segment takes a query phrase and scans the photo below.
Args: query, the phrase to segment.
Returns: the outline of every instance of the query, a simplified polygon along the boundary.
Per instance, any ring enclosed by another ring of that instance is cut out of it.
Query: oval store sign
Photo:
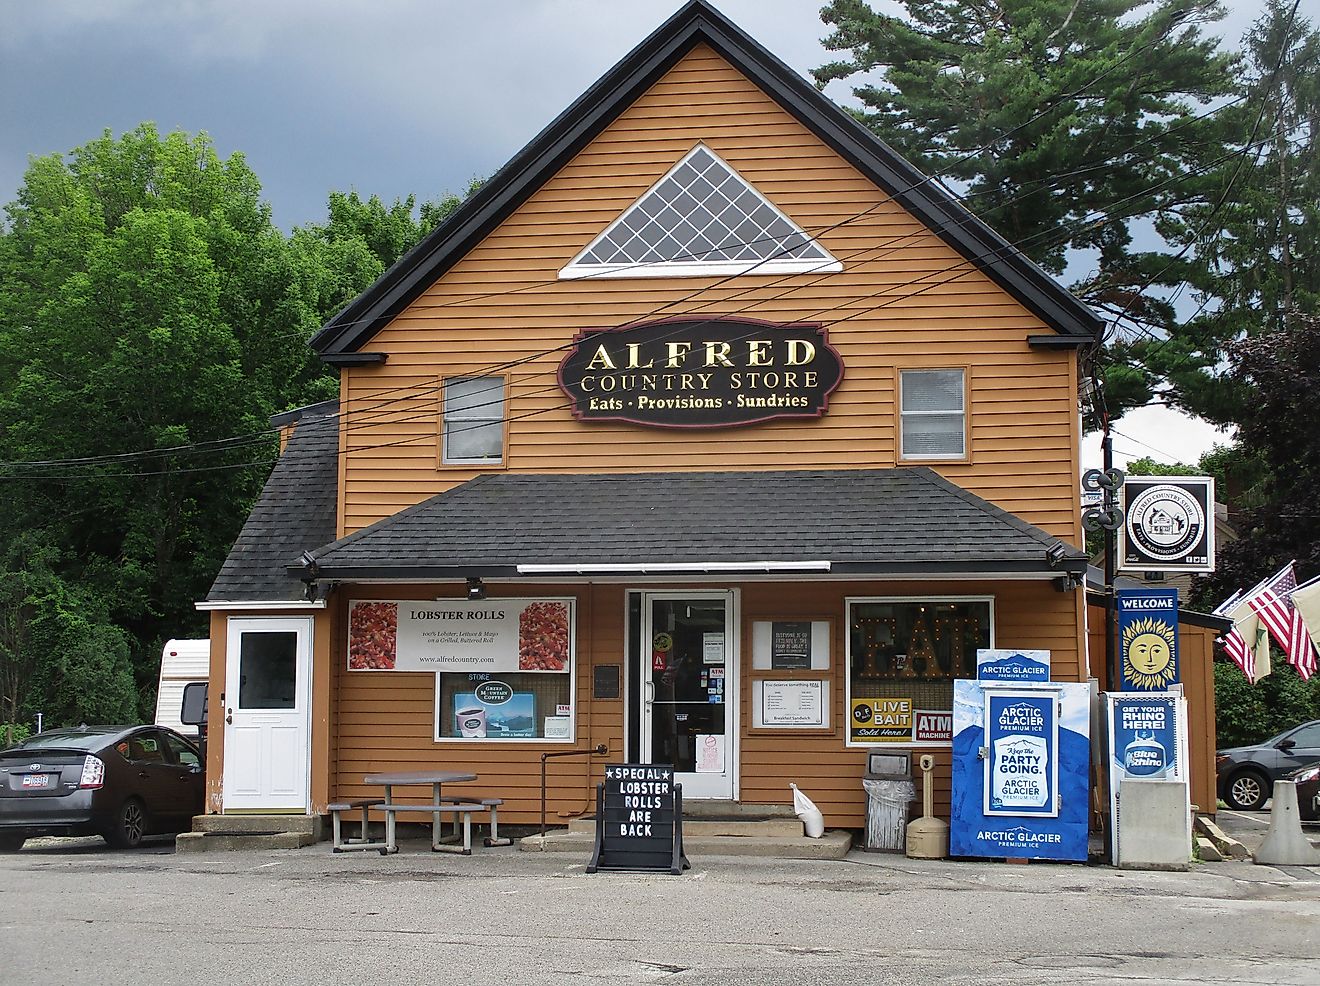
[[[574,416],[582,420],[619,420],[657,427],[688,428],[738,426],[787,417],[819,417],[827,409],[828,397],[842,379],[843,365],[838,353],[828,343],[824,326],[812,323],[778,324],[754,320],[681,318],[581,333],[559,367],[559,384],[571,398]]]

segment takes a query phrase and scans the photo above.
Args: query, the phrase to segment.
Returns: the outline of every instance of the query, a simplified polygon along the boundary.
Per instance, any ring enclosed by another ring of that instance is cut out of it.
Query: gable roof
[[[492,231],[694,47],[706,44],[976,267],[1055,330],[1058,336],[1033,337],[1032,341],[1080,345],[1095,339],[1103,323],[1087,306],[852,117],[711,6],[706,0],[691,0],[605,74],[518,153],[447,220],[398,261],[317,333],[310,344],[328,363],[357,364],[371,359],[360,351],[376,333]]]
[[[287,568],[303,552],[334,538],[337,529],[338,435],[338,401],[331,401],[272,417],[273,426],[298,422],[209,592],[207,602],[303,601],[305,588],[298,578],[290,575]]]
[[[637,572],[639,558],[654,572],[722,573],[792,572],[922,577],[1007,575],[1047,578],[1085,570],[1085,555],[1044,531],[951,483],[927,466],[865,470],[483,475],[312,552],[314,567],[291,566],[291,573],[326,579],[450,579],[477,576],[495,578],[556,574]]]

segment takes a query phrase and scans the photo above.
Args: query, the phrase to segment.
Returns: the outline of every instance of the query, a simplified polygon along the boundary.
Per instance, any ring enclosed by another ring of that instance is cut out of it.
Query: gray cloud
[[[427,199],[464,188],[472,177],[490,174],[599,76],[680,6],[679,0],[436,0],[171,0],[45,0],[35,3],[0,0],[0,134],[0,200],[13,198],[30,154],[65,152],[108,129],[119,132],[151,119],[161,127],[209,132],[223,153],[242,150],[261,179],[278,222],[285,227],[322,217],[327,191],[352,187],[389,198],[412,193]],[[818,16],[819,0],[720,0],[721,10],[795,69],[803,73],[830,58],[818,42],[826,31]],[[1223,33],[1236,38],[1260,4],[1236,9]]]

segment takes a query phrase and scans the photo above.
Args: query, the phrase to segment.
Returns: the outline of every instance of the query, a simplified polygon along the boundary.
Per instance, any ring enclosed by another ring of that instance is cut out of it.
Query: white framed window
[[[907,460],[934,459],[964,459],[967,454],[966,421],[966,370],[959,369],[904,369],[899,374],[901,419],[900,458]]]
[[[900,749],[913,746],[948,746],[952,738],[937,738],[939,725],[952,710],[954,679],[976,677],[976,649],[995,647],[994,598],[987,596],[946,596],[938,597],[849,597],[845,602],[848,629],[846,663],[847,746]]]
[[[775,206],[708,147],[699,143],[558,273],[561,279],[596,277],[658,277],[841,271],[843,266],[816,241]]]
[[[505,389],[505,379],[498,376],[445,378],[443,384],[442,439],[441,464],[497,464],[503,461]]]
[[[508,650],[501,654],[498,645],[470,645],[463,656],[477,665],[505,664],[520,670],[484,671],[438,671],[435,675],[435,743],[510,743],[569,744],[575,742],[577,702],[576,599],[565,597],[518,599],[494,597],[472,605],[489,610],[505,609],[484,628],[485,640],[501,632],[497,627],[509,611]],[[440,633],[455,633],[454,623]],[[462,633],[474,632],[465,624]]]

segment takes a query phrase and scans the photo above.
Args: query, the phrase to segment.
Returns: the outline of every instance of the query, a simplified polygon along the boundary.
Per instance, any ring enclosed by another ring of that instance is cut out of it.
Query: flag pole
[[[1318,575],[1300,584],[1294,588],[1293,592],[1295,593],[1300,590],[1314,585],[1320,581],[1320,575]]]
[[[1114,590],[1116,538],[1116,527],[1112,525],[1105,529],[1104,602],[1105,606],[1105,691],[1114,691],[1116,687],[1115,667],[1116,659],[1116,643],[1114,629],[1114,617],[1115,605]],[[1112,434],[1106,413],[1102,440],[1103,468],[1106,476],[1112,476],[1113,466]],[[1112,506],[1115,491],[1107,489],[1105,494],[1107,508]]]

